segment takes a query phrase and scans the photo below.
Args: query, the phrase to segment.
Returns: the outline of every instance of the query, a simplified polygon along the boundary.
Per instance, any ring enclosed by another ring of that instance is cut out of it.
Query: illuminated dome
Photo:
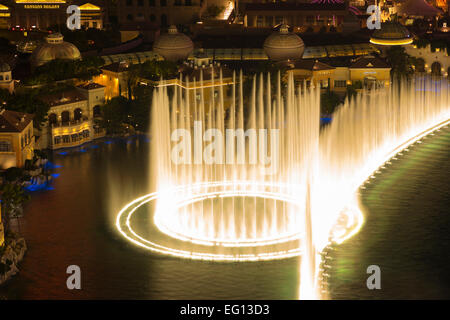
[[[153,50],[167,60],[174,61],[183,60],[187,58],[192,51],[194,47],[193,43],[189,37],[182,33],[178,32],[176,27],[172,25],[166,34],[162,34],[155,42],[153,46]]]
[[[407,28],[397,22],[390,21],[381,24],[381,28],[374,31],[370,40],[371,43],[381,45],[404,45],[412,43],[413,40],[411,35]]]
[[[56,59],[61,59],[76,60],[81,58],[80,53],[76,46],[70,43],[63,41],[63,36],[59,33],[54,33],[56,34],[51,34],[46,37],[46,42],[37,47],[33,52],[31,56],[31,63],[33,67],[37,67]]]
[[[304,43],[302,39],[294,33],[290,32],[287,25],[282,25],[279,30],[279,32],[275,32],[268,36],[264,43],[264,50],[268,57],[273,60],[277,61],[281,61],[290,59],[293,60],[297,60],[301,58],[303,54],[304,50]]]

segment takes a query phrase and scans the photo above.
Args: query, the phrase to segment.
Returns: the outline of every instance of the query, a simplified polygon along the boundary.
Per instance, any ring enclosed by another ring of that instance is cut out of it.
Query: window
[[[78,134],[73,134],[71,135],[72,141],[73,142],[79,141],[78,140]]]
[[[314,21],[314,16],[307,16],[306,18],[306,22],[309,23],[313,23]]]
[[[175,0],[174,3],[175,6],[181,6],[182,5],[182,1],[180,0]]]
[[[329,79],[327,80],[321,80],[320,82],[320,86],[323,90],[323,88],[328,88],[329,84]]]
[[[167,6],[167,0],[160,0],[160,6],[163,7]]]
[[[138,6],[144,6],[144,0],[138,0]]]
[[[82,132],[84,138],[88,138],[90,134],[89,130],[84,130],[83,133]]]
[[[132,6],[133,5],[133,1],[131,0],[126,0],[126,5],[128,6]]]
[[[132,14],[128,14],[127,16],[127,20],[130,21],[134,20],[133,19],[133,15]]]
[[[335,80],[334,82],[334,86],[338,88],[342,88],[347,86],[346,84],[346,80]]]
[[[185,0],[185,5],[188,6],[192,6],[192,0]]]
[[[153,22],[156,20],[156,19],[155,15],[151,14],[150,17],[150,21]]]
[[[70,143],[70,136],[68,135],[63,135],[62,137],[63,143]]]
[[[10,152],[12,151],[11,144],[9,141],[0,141],[0,152]]]
[[[54,145],[57,145],[61,143],[61,136],[55,136],[54,139]]]
[[[149,5],[150,7],[154,7],[155,5],[155,0],[149,0]]]

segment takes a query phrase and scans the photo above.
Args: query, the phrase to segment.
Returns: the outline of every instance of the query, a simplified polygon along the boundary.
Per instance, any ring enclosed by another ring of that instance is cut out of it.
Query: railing
[[[53,128],[62,127],[67,127],[79,125],[89,120],[87,117],[83,117],[78,120],[74,120],[70,121],[52,123],[49,125]]]

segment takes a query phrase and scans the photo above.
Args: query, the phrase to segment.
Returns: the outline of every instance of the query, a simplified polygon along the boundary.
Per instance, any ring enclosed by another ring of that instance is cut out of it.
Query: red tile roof
[[[33,119],[33,115],[26,113],[19,112],[8,110],[2,109],[0,112],[0,132],[22,132],[28,125]]]

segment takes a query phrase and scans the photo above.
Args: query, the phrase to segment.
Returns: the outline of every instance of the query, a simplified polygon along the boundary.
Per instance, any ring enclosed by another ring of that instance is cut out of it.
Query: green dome
[[[33,52],[31,56],[31,63],[33,67],[37,67],[56,59],[76,60],[81,58],[81,54],[76,46],[70,43],[63,41],[63,37],[60,33],[56,33],[50,35],[46,37],[46,42],[38,46]]]

